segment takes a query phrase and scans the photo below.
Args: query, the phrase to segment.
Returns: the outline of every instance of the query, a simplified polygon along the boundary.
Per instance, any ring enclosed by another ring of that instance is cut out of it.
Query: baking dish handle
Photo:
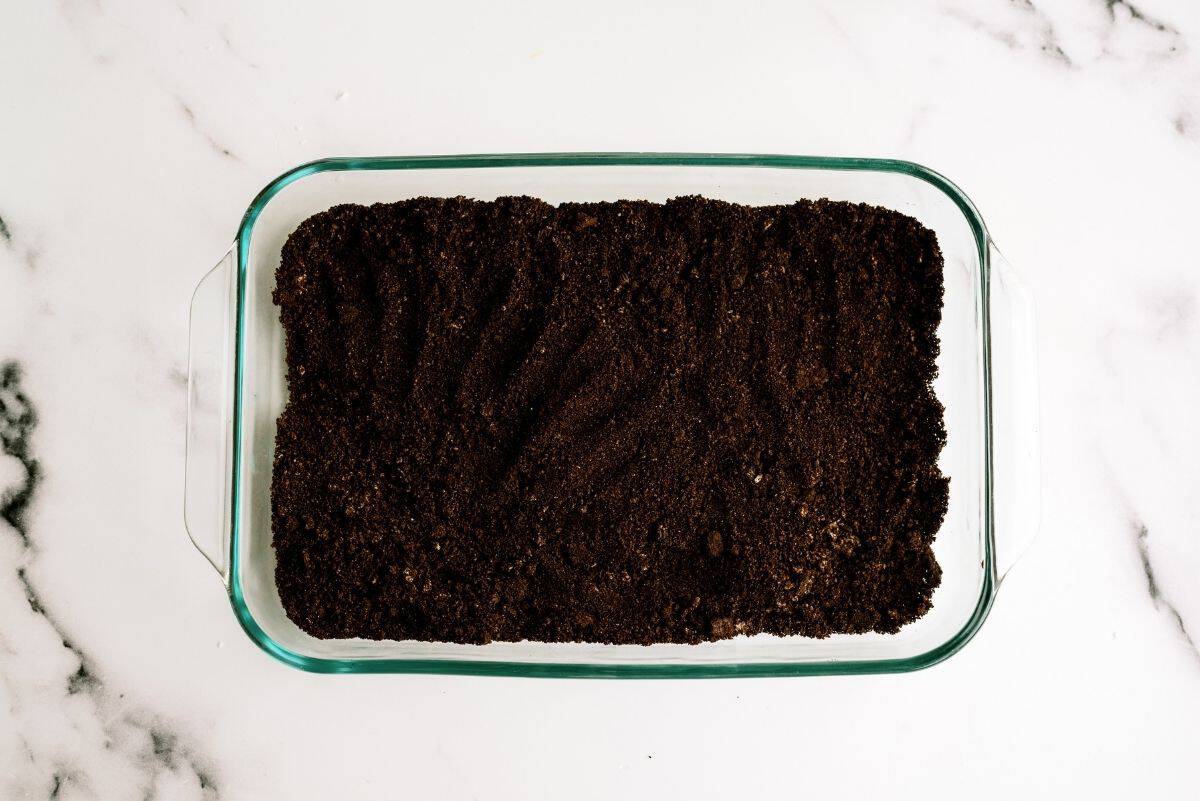
[[[993,495],[997,577],[1001,582],[1028,549],[1037,535],[1040,523],[1040,488],[1038,375],[1035,318],[1032,299],[1022,279],[993,243],[989,241],[991,277],[989,289],[993,455]]]
[[[228,466],[232,438],[231,413],[232,402],[233,330],[235,302],[236,251],[232,248],[201,280],[193,294],[190,307],[185,472],[185,525],[193,543],[227,584],[229,561],[230,484]]]

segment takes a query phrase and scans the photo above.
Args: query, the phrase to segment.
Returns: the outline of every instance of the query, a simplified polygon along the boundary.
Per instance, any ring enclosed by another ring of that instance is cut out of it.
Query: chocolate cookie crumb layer
[[[934,234],[909,217],[877,207],[827,201],[754,208],[691,196],[660,204],[637,201],[552,205],[525,196],[488,201],[432,198],[330,209],[303,222],[284,246],[275,295],[286,336],[289,401],[278,422],[272,491],[276,581],[287,615],[312,636],[481,643],[492,641],[695,642],[763,632],[821,637],[840,632],[893,632],[924,614],[941,576],[931,546],[945,513],[949,486],[936,463],[945,440],[941,406],[932,390],[942,302],[942,260]]]

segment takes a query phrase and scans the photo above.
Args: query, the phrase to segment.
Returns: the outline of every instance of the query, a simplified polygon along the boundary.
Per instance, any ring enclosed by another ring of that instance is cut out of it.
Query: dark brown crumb
[[[828,201],[754,208],[688,196],[662,204],[629,201],[552,206],[526,196],[489,201],[425,198],[371,206],[340,205],[305,221],[284,245],[275,294],[286,334],[289,402],[279,419],[272,492],[277,587],[288,615],[312,636],[484,643],[490,641],[694,642],[762,632],[823,637],[838,632],[893,632],[926,613],[941,573],[930,546],[946,510],[948,483],[936,464],[945,439],[941,406],[932,391],[942,299],[942,261],[935,236],[910,217],[881,208]]]

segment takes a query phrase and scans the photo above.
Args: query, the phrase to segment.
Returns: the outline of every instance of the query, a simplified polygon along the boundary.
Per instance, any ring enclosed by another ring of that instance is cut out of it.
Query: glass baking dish
[[[286,664],[316,672],[416,672],[537,676],[658,677],[771,676],[909,671],[929,666],[955,653],[974,635],[988,614],[1000,581],[1035,534],[1038,513],[1036,379],[1032,308],[1011,267],[1000,258],[974,205],[951,181],[917,164],[892,160],[778,156],[629,153],[498,155],[327,159],[297,167],[268,184],[248,207],[229,253],[200,282],[191,303],[185,519],[191,539],[219,572],[240,625],[255,643]],[[949,511],[933,545],[944,574],[928,614],[894,634],[838,635],[825,639],[760,635],[695,645],[552,644],[527,642],[468,645],[411,641],[321,640],[309,636],[286,617],[276,590],[271,535],[270,490],[276,420],[286,401],[284,342],[272,291],[283,242],[301,221],[336,204],[384,202],[419,196],[465,196],[485,200],[507,195],[531,195],[552,203],[625,199],[663,200],[693,194],[747,204],[781,204],[804,198],[827,198],[884,206],[912,216],[936,233],[945,259],[945,299],[935,392],[944,405],[948,440],[939,464],[950,480]]]

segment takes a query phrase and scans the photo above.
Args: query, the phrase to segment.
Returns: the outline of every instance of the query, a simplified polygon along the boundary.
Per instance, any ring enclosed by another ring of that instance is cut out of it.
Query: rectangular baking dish
[[[191,303],[185,519],[190,536],[220,575],[238,620],[253,642],[286,664],[316,672],[421,672],[533,676],[666,677],[768,676],[909,671],[932,665],[958,651],[984,622],[1002,577],[1035,534],[1038,510],[1036,385],[1032,308],[1012,269],[999,256],[973,203],[947,179],[914,163],[891,160],[755,155],[635,154],[495,155],[327,159],[297,167],[268,184],[248,207],[229,253],[199,283]],[[484,200],[506,195],[531,195],[549,202],[642,199],[657,201],[693,194],[747,204],[781,204],[804,198],[827,198],[884,206],[912,216],[936,233],[945,259],[945,299],[935,392],[944,405],[948,440],[939,465],[950,478],[949,511],[933,545],[944,574],[928,614],[894,634],[839,635],[824,639],[759,635],[696,645],[636,645],[517,643],[470,645],[408,641],[318,640],[287,619],[275,588],[271,533],[270,490],[276,420],[286,401],[284,346],[278,311],[270,299],[283,242],[302,220],[335,204],[386,202],[421,196],[464,196]]]

